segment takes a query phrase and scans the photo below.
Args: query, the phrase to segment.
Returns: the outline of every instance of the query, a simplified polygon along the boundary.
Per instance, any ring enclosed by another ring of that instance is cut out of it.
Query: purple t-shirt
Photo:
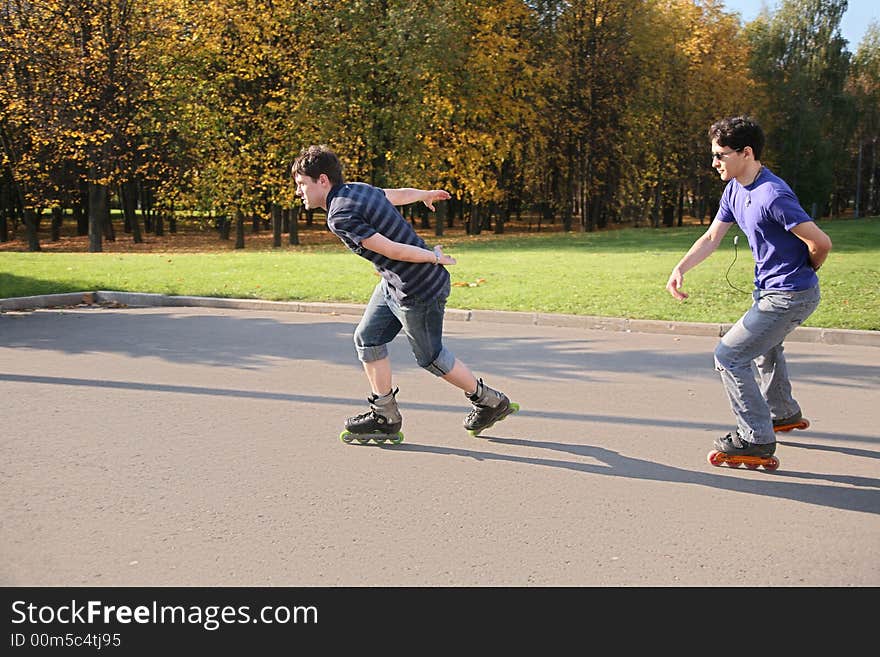
[[[803,209],[789,185],[764,166],[753,184],[744,187],[735,179],[730,180],[724,190],[715,219],[728,223],[735,221],[747,238],[755,261],[755,287],[762,290],[785,290],[798,291],[812,288],[818,284],[818,278],[810,263],[809,252],[806,244],[790,231],[796,225],[813,220]]]

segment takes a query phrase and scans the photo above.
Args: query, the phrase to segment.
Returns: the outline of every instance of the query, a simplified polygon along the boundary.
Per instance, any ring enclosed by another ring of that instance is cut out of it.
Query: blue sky
[[[880,23],[880,0],[848,0],[848,8],[841,21],[841,32],[844,38],[849,41],[848,49],[851,53],[856,51],[868,24],[872,21]],[[724,0],[724,5],[729,11],[739,13],[744,23],[748,22],[754,19],[764,6],[773,11],[782,4],[782,0]]]

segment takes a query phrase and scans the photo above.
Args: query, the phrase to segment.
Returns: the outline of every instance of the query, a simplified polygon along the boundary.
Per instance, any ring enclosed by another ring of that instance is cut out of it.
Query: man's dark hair
[[[294,161],[291,168],[291,176],[304,175],[316,180],[321,174],[327,175],[331,185],[343,184],[342,164],[334,152],[324,145],[312,145],[303,149]]]
[[[756,160],[760,159],[765,140],[763,132],[757,122],[747,116],[736,116],[725,118],[716,122],[709,128],[708,135],[711,140],[717,140],[718,144],[739,151],[747,146],[751,147]]]

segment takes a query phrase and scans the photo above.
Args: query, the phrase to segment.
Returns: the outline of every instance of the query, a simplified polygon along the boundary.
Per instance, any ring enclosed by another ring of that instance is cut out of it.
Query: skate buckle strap
[[[359,414],[355,416],[348,418],[348,422],[354,422],[363,420],[370,416],[373,412],[372,410],[367,412]]]

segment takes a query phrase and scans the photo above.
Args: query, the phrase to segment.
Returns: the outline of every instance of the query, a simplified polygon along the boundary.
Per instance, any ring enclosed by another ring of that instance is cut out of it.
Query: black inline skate
[[[394,444],[398,444],[403,441],[404,436],[400,429],[402,425],[402,418],[396,402],[396,395],[399,389],[395,389],[383,396],[372,394],[367,398],[371,408],[368,412],[349,418],[345,422],[345,429],[340,435],[340,439],[345,443],[349,444],[356,440],[363,445],[368,444],[371,440],[378,444],[384,444],[387,440]]]
[[[509,415],[520,410],[519,404],[511,402],[505,394],[495,390],[486,385],[479,379],[476,391],[471,395],[466,395],[467,399],[472,403],[473,407],[464,422],[464,427],[472,436],[477,436],[484,430],[489,428]]]

